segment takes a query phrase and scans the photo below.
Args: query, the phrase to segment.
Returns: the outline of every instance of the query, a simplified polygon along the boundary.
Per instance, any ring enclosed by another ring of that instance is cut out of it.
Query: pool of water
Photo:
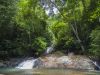
[[[23,70],[19,69],[6,69],[2,68],[4,69],[0,69],[0,75],[100,75],[100,72],[98,71],[86,71],[80,70],[66,69],[27,69]]]

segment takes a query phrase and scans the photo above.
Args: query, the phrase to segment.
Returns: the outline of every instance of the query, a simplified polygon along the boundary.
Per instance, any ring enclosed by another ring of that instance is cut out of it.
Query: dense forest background
[[[66,53],[73,52],[76,54],[82,54],[90,56],[95,56],[96,58],[100,58],[100,0],[0,0],[0,58],[18,57],[29,56],[39,56],[43,54],[49,45],[50,46],[54,46],[55,50],[56,51],[60,51]]]

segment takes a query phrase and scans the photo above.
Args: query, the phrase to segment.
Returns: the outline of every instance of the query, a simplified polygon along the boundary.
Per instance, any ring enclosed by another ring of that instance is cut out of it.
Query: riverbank
[[[91,59],[85,56],[79,55],[75,55],[72,53],[68,53],[70,54],[66,55],[62,53],[52,53],[54,54],[50,54],[43,56],[42,56],[38,58],[29,57],[23,58],[13,58],[9,60],[3,61],[4,60],[0,60],[0,68],[14,68],[20,64],[20,62],[21,64],[22,62],[21,67],[24,67],[25,62],[27,64],[28,61],[32,61],[34,60],[36,61],[30,63],[34,65],[31,67],[36,68],[67,68],[72,69],[87,70],[96,70],[96,66]],[[24,65],[23,63],[24,61]]]
[[[41,58],[40,56],[39,60],[41,60],[42,64],[43,65],[39,65],[45,68],[69,68],[73,69],[86,70],[95,70],[95,66],[89,58],[85,56],[79,55],[71,55],[73,54],[67,55],[59,56],[52,54],[50,55],[49,55],[45,57]]]

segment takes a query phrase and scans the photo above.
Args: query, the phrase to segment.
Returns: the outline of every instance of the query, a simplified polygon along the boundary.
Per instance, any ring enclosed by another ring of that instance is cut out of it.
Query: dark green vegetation
[[[47,47],[53,44],[56,50],[60,50],[67,53],[69,52],[73,52],[78,54],[82,54],[95,56],[98,58],[100,58],[100,0],[55,0],[55,2],[51,0],[0,0],[0,57],[3,58],[12,57],[31,56],[38,56],[44,53]],[[55,13],[53,12],[53,8],[55,8],[57,9],[59,13]],[[46,14],[47,9],[51,9],[48,15]],[[46,10],[46,6],[48,6],[48,7]]]

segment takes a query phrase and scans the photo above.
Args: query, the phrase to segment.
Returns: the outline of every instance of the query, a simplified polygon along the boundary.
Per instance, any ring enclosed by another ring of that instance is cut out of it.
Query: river
[[[0,75],[100,75],[100,72],[96,71],[91,71],[81,70],[67,69],[46,69],[40,68],[42,69],[23,69],[25,70],[19,69],[0,69]]]
[[[59,56],[59,57],[55,55],[49,55],[51,56],[40,57],[36,59],[34,58],[33,57],[21,60],[22,59],[17,59],[17,60],[18,64],[12,68],[11,67],[9,68],[5,67],[7,68],[2,67],[1,69],[0,67],[0,75],[100,75],[100,71],[98,71],[94,70],[94,68],[95,64],[93,67],[91,60],[85,57],[81,56]],[[49,54],[53,49],[52,47],[48,47],[46,54]],[[13,61],[12,61],[11,65],[17,63]],[[21,61],[20,64],[18,61]]]

